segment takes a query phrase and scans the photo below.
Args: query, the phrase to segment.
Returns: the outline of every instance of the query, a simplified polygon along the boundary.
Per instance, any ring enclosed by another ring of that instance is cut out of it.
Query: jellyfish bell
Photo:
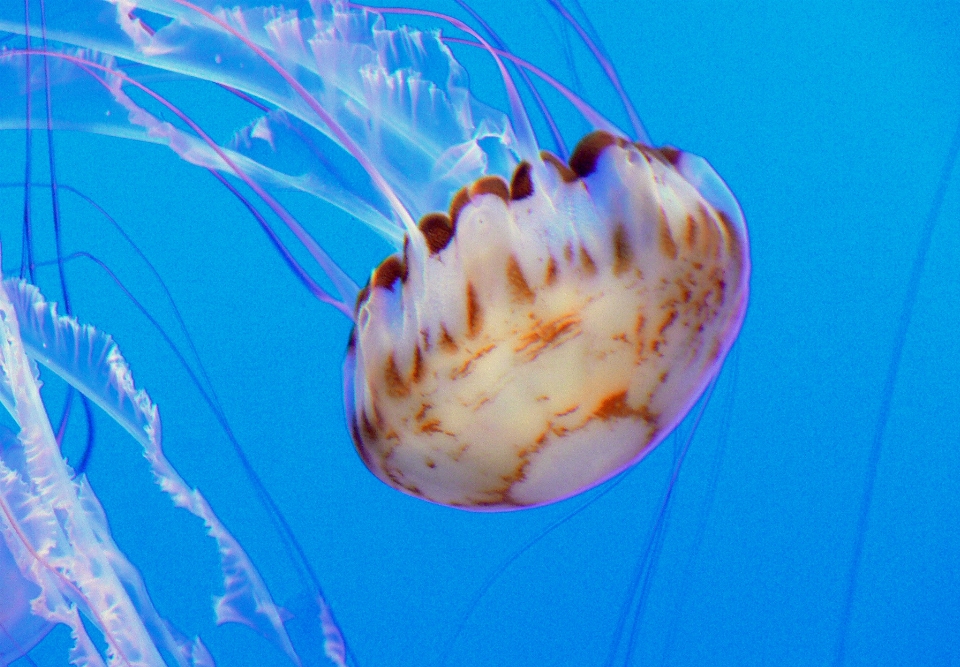
[[[658,150],[598,131],[584,137],[566,164],[547,153],[536,167],[524,161],[515,169],[510,184],[497,177],[482,178],[455,195],[448,214],[425,215],[401,256],[388,257],[375,271],[360,298],[344,371],[347,413],[356,446],[367,467],[392,488],[438,503],[476,510],[504,510],[547,504],[590,488],[640,460],[678,424],[719,369],[742,323],[747,301],[749,271],[748,242],[742,213],[721,179],[703,159],[668,148]]]

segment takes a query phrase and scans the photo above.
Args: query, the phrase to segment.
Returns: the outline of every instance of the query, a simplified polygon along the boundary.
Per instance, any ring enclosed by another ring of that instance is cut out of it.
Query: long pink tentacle
[[[527,72],[521,68],[519,72],[525,85],[533,97],[544,118],[548,125],[549,130],[558,150],[565,160],[569,154],[566,145],[557,125],[545,102],[537,89],[532,83]],[[508,51],[505,43],[483,17],[480,13],[475,10],[466,0],[455,0],[455,2],[469,14],[491,38],[502,51]]]
[[[612,63],[579,23],[559,0],[548,0],[552,6],[576,31],[603,70],[619,96],[628,116],[637,140],[650,145],[650,139],[633,105],[623,87],[615,68]]]
[[[492,50],[500,57],[507,59],[530,72],[544,81],[567,99],[588,122],[596,128],[617,134],[621,134],[620,130],[575,93],[549,74],[531,63],[511,53],[497,49]],[[480,43],[460,38],[444,37],[442,41],[487,49]]]
[[[239,40],[281,76],[328,128],[337,140],[366,171],[402,222],[408,233],[413,233],[416,229],[416,224],[391,187],[373,163],[353,140],[319,103],[299,82],[265,51],[246,36],[221,18],[186,0],[172,0],[177,4],[196,12],[217,25]]]
[[[211,137],[184,112],[168,100],[148,87],[121,71],[70,54],[32,50],[10,51],[10,53],[23,55],[32,54],[62,59],[77,64],[108,90],[115,91],[111,84],[90,70],[90,68],[100,70],[121,80],[137,88],[158,102],[172,112],[193,130],[244,183],[254,191],[294,234],[341,292],[341,300],[336,299],[324,291],[318,298],[336,308],[348,317],[353,319],[353,304],[358,288],[303,227],[285,208],[239,167]]]

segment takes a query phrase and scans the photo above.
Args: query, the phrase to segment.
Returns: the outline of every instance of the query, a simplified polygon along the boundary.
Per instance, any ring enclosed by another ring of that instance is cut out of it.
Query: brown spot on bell
[[[614,275],[620,275],[629,269],[632,265],[633,255],[628,236],[625,228],[623,224],[618,224],[614,230],[612,242],[614,253],[614,262],[613,269]]]
[[[670,259],[677,259],[677,247],[672,235],[666,213],[661,207],[658,212],[659,240],[659,245],[661,253],[666,257]]]
[[[512,177],[510,187],[510,199],[515,201],[524,199],[532,195],[534,191],[533,183],[531,177],[531,164],[525,161],[517,166]]]
[[[460,188],[451,200],[449,211],[449,216],[452,228],[455,232],[457,220],[461,211],[470,202],[470,196],[466,188]]]
[[[569,183],[577,180],[578,176],[568,165],[555,155],[547,151],[541,151],[540,156],[542,161],[546,164],[554,168],[558,173],[563,181]]]
[[[587,250],[582,245],[579,250],[579,256],[581,264],[585,272],[589,275],[594,275],[597,271],[595,262]]]
[[[445,248],[453,237],[454,233],[453,226],[450,218],[446,214],[435,212],[427,215],[422,218],[418,224],[418,226],[425,239],[428,248],[431,254],[437,254]]]
[[[384,370],[384,380],[388,395],[397,398],[402,398],[409,395],[409,388],[403,380],[396,363],[394,356],[391,353],[388,357]]]
[[[515,256],[511,255],[507,261],[506,274],[511,293],[512,298],[519,303],[533,303],[535,296],[526,280]]]
[[[483,323],[483,312],[474,286],[468,282],[466,291],[467,325],[468,337],[474,337],[482,329]]]
[[[392,290],[395,283],[399,280],[405,280],[406,276],[406,268],[398,255],[391,255],[385,259],[375,271],[371,282],[376,287]]]
[[[545,282],[548,286],[552,285],[556,282],[558,275],[558,267],[556,261],[552,255],[548,257],[545,274]]]
[[[470,188],[470,197],[472,198],[487,194],[493,194],[505,202],[510,201],[510,190],[505,180],[498,176],[484,176],[473,183]]]
[[[588,176],[596,170],[597,161],[604,150],[610,146],[618,143],[618,139],[608,132],[598,130],[588,134],[580,140],[570,157],[569,162],[570,169],[581,178]]]
[[[630,416],[632,412],[627,402],[627,392],[625,391],[616,392],[603,399],[593,414],[598,418],[602,420],[607,420],[613,418],[621,418]]]
[[[459,351],[459,347],[452,337],[447,329],[445,325],[441,325],[440,329],[439,346],[442,350],[452,353]]]

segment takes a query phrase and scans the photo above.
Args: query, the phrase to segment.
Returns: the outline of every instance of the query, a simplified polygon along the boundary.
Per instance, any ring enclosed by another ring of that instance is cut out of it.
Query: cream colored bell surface
[[[419,238],[408,238],[402,254],[383,261],[358,299],[355,329],[345,365],[348,414],[355,443],[366,465],[383,481],[399,490],[437,503],[477,510],[503,510],[546,504],[591,488],[639,460],[675,427],[716,374],[741,325],[747,301],[749,269],[748,240],[740,209],[719,177],[703,159],[670,148],[654,149],[598,131],[584,138],[566,165],[546,152],[538,164],[520,163],[509,185],[498,177],[484,177],[455,195],[448,214],[431,214],[421,219]]]

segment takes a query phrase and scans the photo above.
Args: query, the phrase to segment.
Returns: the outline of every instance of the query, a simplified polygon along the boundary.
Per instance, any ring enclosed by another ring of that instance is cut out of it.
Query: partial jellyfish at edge
[[[4,580],[13,583],[12,597],[4,597],[4,660],[17,658],[43,637],[52,623],[68,625],[75,641],[69,657],[80,664],[161,665],[213,665],[213,661],[200,639],[185,637],[156,612],[139,573],[114,543],[103,509],[84,475],[75,476],[63,457],[40,394],[38,362],[88,397],[126,430],[139,443],[157,483],[176,505],[200,518],[220,553],[224,593],[213,600],[218,622],[241,622],[272,638],[296,664],[300,662],[282,624],[281,613],[243,549],[220,522],[201,493],[187,485],[162,453],[160,415],[146,393],[136,388],[129,369],[112,338],[59,313],[32,285],[11,278],[0,285],[0,371],[0,400],[21,429],[16,436],[5,429],[0,472],[0,523],[4,539],[4,564],[15,562],[21,576],[4,571]],[[105,650],[90,635],[81,615],[100,632]]]

